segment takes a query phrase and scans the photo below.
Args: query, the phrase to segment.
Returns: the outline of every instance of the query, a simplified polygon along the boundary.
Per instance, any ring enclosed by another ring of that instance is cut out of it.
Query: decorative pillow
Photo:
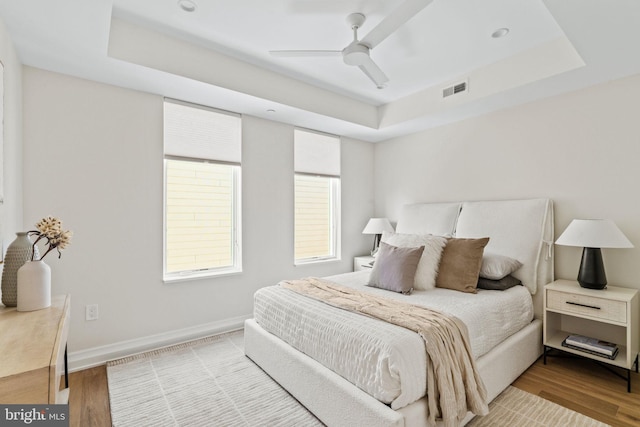
[[[414,288],[418,290],[427,290],[435,288],[436,284],[436,278],[443,248],[446,245],[447,239],[443,237],[426,234],[407,234],[388,232],[384,232],[382,236],[381,241],[394,246],[401,247],[409,247],[413,248],[417,247],[424,246],[424,250],[417,269],[414,282]]]
[[[413,248],[407,248],[397,247],[381,242],[379,250],[369,280],[368,286],[371,286],[405,294],[411,293],[413,289],[416,270],[421,256],[425,247]]]
[[[489,237],[477,239],[462,239],[454,238],[448,239],[447,243],[443,251],[436,280],[436,287],[451,289],[475,294],[478,281],[484,249],[489,241]]]
[[[521,267],[522,263],[516,259],[511,258],[506,256],[492,253],[488,253],[484,252],[483,259],[479,275],[483,278],[494,280],[499,280],[509,275]]]
[[[497,290],[502,291],[521,284],[523,283],[520,280],[510,275],[508,275],[498,280],[493,280],[480,277],[478,281],[477,287],[481,289],[492,290]]]

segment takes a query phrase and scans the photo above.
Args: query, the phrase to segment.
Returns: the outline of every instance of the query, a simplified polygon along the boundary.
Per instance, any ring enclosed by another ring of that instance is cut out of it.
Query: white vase
[[[51,304],[51,272],[50,268],[47,264],[41,261],[27,261],[23,266],[18,269],[17,276],[17,311],[33,311],[49,307]]]

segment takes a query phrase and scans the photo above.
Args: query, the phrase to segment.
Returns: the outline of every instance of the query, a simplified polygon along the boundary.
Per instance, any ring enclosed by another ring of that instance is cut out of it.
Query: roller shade
[[[340,140],[338,137],[325,135],[307,131],[296,129],[294,135],[294,165],[296,173],[301,173],[319,175],[336,177],[340,177]]]
[[[241,116],[202,107],[193,106],[167,100],[164,104],[164,115],[165,119],[164,132],[165,155],[199,159],[205,159],[236,164],[241,164]]]

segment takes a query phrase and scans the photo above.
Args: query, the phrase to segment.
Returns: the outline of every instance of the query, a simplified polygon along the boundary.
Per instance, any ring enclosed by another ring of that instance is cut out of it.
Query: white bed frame
[[[549,199],[442,203],[408,205],[404,207],[396,229],[400,233],[429,233],[462,237],[491,237],[485,250],[515,257],[524,264],[515,274],[532,293],[536,317],[533,322],[478,359],[477,364],[491,401],[542,355],[542,292],[537,292],[538,288],[553,280],[553,205]],[[411,427],[426,426],[426,397],[396,411],[372,397],[326,367],[292,347],[274,335],[265,331],[252,319],[245,322],[245,354],[249,357],[325,424],[329,426],[363,426],[371,427],[402,426]],[[474,417],[470,412],[461,425],[465,424]]]

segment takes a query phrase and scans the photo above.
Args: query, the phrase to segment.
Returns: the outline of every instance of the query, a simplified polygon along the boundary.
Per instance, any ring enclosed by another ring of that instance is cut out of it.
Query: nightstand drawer
[[[626,302],[575,294],[568,293],[552,290],[547,290],[547,308],[553,310],[584,315],[596,318],[608,320],[625,324],[627,320],[627,306]]]

